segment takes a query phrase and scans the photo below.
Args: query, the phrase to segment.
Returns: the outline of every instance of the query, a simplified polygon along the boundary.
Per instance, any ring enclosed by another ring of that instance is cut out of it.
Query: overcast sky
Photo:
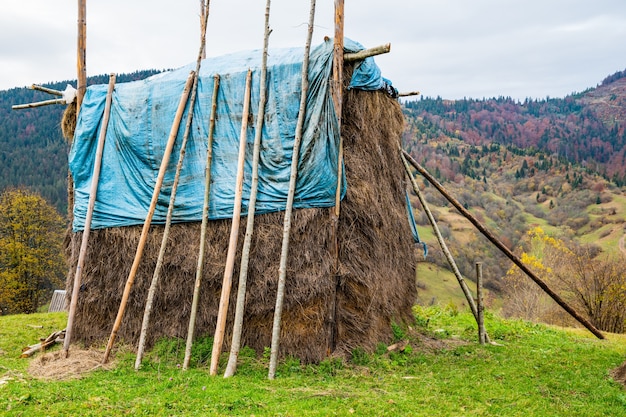
[[[594,87],[609,75],[626,68],[626,0],[345,0],[345,36],[370,47],[391,42],[392,53],[375,58],[385,75],[401,91],[420,90],[424,96],[448,98],[510,96],[516,99],[558,97]],[[199,45],[199,0],[87,0],[87,75],[131,72],[142,69],[176,68],[195,61]],[[0,90],[76,78],[77,0],[0,0]],[[210,8],[207,52],[209,56],[262,47],[265,0],[212,0]],[[310,2],[303,0],[273,0],[270,21],[273,32],[270,38],[270,47],[304,46]],[[319,44],[324,36],[333,36],[333,0],[318,0],[314,41]]]

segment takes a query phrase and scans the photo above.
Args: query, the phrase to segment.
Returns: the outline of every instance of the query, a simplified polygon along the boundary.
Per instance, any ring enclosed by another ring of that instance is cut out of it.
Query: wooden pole
[[[86,0],[78,0],[78,28],[77,51],[77,107],[76,111],[77,119],[80,112],[80,109],[86,89],[86,78],[87,80],[86,71]]]
[[[47,100],[31,103],[17,105],[13,105],[11,109],[15,110],[40,107],[48,105],[61,104],[67,104],[66,100],[64,99],[49,99],[51,100]]]
[[[486,341],[486,334],[484,324],[484,308],[483,289],[483,285],[482,262],[476,262],[477,290],[477,300],[478,322],[478,328],[479,344],[484,345]]]
[[[63,92],[61,91],[41,86],[34,84],[33,83],[29,89],[45,92],[49,94],[59,96],[63,96]]]
[[[371,48],[366,49],[353,53],[345,53],[343,56],[343,62],[352,62],[366,59],[366,58],[383,54],[389,53],[391,48],[391,43],[386,44]]]
[[[315,10],[316,0],[311,0],[307,37],[303,61],[301,81],[301,98],[293,148],[288,195],[285,209],[283,235],[279,270],[279,274],[276,303],[274,313],[269,369],[268,378],[273,380],[275,377],[279,348],[280,332],[282,312],[284,297],[287,268],[288,254],[292,212],[298,171],[299,155],[299,151],[302,138],[304,122],[306,114],[306,103],[309,85],[308,76],[309,57],[314,24]]]
[[[334,254],[335,261],[334,270],[335,286],[329,296],[328,316],[327,325],[328,339],[327,353],[330,354],[335,348],[337,289],[339,285],[339,241],[338,234],[341,194],[341,188],[343,173],[343,139],[341,133],[342,104],[343,82],[343,37],[344,15],[344,0],[335,0],[335,28],[333,62],[333,79],[331,85],[331,92],[338,123],[339,139],[337,165],[337,180],[335,198],[335,204],[330,213],[330,217],[332,230],[331,243],[331,250]]]
[[[447,191],[438,181],[405,151],[403,149],[403,154],[415,169],[421,174],[465,217],[492,243],[499,249],[517,266],[524,272],[538,285],[559,305],[580,323],[596,336],[600,339],[605,339],[605,336],[591,323],[572,308],[542,280],[532,271],[509,249],[487,229],[467,210],[453,197]]]
[[[207,157],[205,171],[205,188],[199,250],[195,282],[186,343],[185,355],[183,365],[183,370],[188,369],[190,360],[196,320],[204,259],[207,227],[208,223],[208,214],[210,199],[211,168],[212,162],[212,152],[215,124],[217,104],[217,97],[219,89],[220,78],[218,74],[214,74],[214,86],[207,144]]]
[[[246,229],[242,252],[235,315],[233,327],[233,333],[229,358],[225,372],[224,377],[229,377],[235,374],[237,364],[237,360],[240,348],[245,303],[249,257],[254,225],[255,209],[258,187],[258,168],[260,156],[260,149],[267,97],[266,87],[267,71],[267,61],[270,30],[269,21],[271,0],[266,1],[264,43],[260,79],[260,95],[255,134],[252,169],[252,178]]]
[[[220,300],[213,346],[210,369],[210,375],[216,376],[218,364],[224,338],[225,327],[229,302],[232,280],[239,230],[241,210],[245,155],[247,134],[247,123],[249,116],[250,93],[251,87],[252,70],[248,70],[246,81],[244,103],[240,136],[240,143],[235,190],[235,197],[229,244]]]
[[[201,31],[201,36],[200,49],[198,54],[190,99],[189,107],[183,139],[181,145],[174,179],[171,192],[163,235],[156,266],[148,293],[142,324],[137,354],[135,364],[135,370],[139,370],[145,347],[145,341],[149,324],[154,298],[161,272],[171,225],[177,190],[185,154],[186,152],[186,146],[191,128],[192,123],[197,92],[198,80],[205,40],[205,33]],[[203,14],[201,18],[206,19],[209,15]],[[206,20],[203,20],[205,24],[201,27],[206,29]]]
[[[408,92],[402,92],[398,93],[398,97],[405,97],[419,95],[421,94],[420,91],[412,91]]]
[[[344,0],[335,0],[335,31],[334,40],[332,96],[336,114],[337,114],[339,132],[341,133],[342,103],[343,81],[344,41]],[[343,143],[343,139],[340,133],[340,137],[338,161],[338,175],[334,215],[338,219],[340,212],[341,186],[342,179]]]
[[[400,155],[404,165],[406,173],[410,179],[413,189],[417,196],[432,227],[438,242],[463,292],[473,314],[478,323],[478,311],[472,295],[449,250],[441,234],[435,219],[424,197],[423,196],[413,175],[407,160],[402,153]]]
[[[110,114],[112,99],[116,78],[115,74],[110,74],[108,89],[106,97],[104,113],[96,150],[89,201],[84,226],[80,250],[74,278],[70,306],[69,310],[63,349],[65,358],[68,357],[77,305],[77,303],[82,276],[82,270],[84,265],[87,249],[91,223],[96,199],[102,160],[103,151]]]
[[[169,136],[155,185],[151,202],[143,227],[135,257],[128,277],[125,286],[116,319],[104,353],[103,363],[107,363],[112,348],[117,334],[119,330],[133,283],[142,257],[151,223],[158,199],[173,147],[177,136],[178,130],[186,105],[194,78],[195,72],[191,71],[189,75],[183,91]]]

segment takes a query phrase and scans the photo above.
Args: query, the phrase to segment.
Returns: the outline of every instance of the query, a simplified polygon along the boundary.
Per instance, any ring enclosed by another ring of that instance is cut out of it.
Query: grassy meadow
[[[389,351],[383,343],[371,354],[355,348],[351,360],[328,359],[317,365],[304,365],[292,357],[281,360],[275,380],[267,380],[267,354],[258,356],[249,349],[242,350],[237,374],[233,378],[211,377],[208,372],[211,350],[211,338],[201,339],[194,344],[191,369],[184,371],[180,368],[184,355],[184,340],[162,340],[148,354],[140,371],[134,371],[134,353],[123,345],[116,350],[114,363],[106,370],[97,363],[103,349],[93,352],[96,360],[93,370],[60,378],[53,374],[42,378],[41,370],[54,365],[54,351],[25,358],[19,358],[22,348],[65,326],[66,315],[61,313],[6,316],[0,317],[0,414],[4,416],[109,416],[113,415],[186,416],[549,416],[626,416],[626,389],[611,378],[610,373],[626,359],[626,336],[612,334],[605,340],[598,340],[586,331],[554,328],[522,321],[508,321],[487,313],[486,326],[494,344],[482,346],[476,342],[476,327],[471,315],[453,307],[415,307],[416,324],[408,328],[393,325],[395,340],[409,342],[403,351]],[[227,354],[223,353],[220,369],[223,373]],[[76,345],[71,351],[76,357],[82,350]]]

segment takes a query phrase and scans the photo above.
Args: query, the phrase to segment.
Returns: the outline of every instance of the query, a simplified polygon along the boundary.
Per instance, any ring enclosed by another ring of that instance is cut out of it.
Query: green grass
[[[417,262],[416,273],[418,285],[418,300],[420,305],[429,305],[433,304],[442,306],[451,305],[460,308],[466,308],[468,304],[461,288],[454,274],[447,269],[428,262]],[[467,285],[475,296],[475,285],[473,282],[466,280]]]
[[[95,371],[78,380],[60,381],[37,380],[25,373],[30,359],[18,359],[20,349],[64,325],[64,314],[46,314],[0,317],[0,382],[0,414],[8,416],[108,416],[112,415],[153,416],[423,416],[626,416],[626,391],[609,377],[609,371],[623,362],[626,351],[626,338],[617,336],[601,342],[586,332],[572,332],[521,321],[506,321],[488,313],[486,320],[488,332],[499,345],[481,346],[474,341],[476,332],[472,317],[453,308],[431,307],[415,307],[416,323],[415,330],[394,326],[395,338],[408,338],[412,342],[404,352],[388,353],[382,344],[374,354],[367,354],[361,349],[354,349],[352,361],[327,360],[318,365],[301,365],[297,359],[289,358],[280,362],[276,380],[267,380],[267,357],[257,358],[248,348],[242,352],[238,373],[234,378],[210,377],[204,361],[210,348],[210,338],[195,343],[194,368],[183,372],[179,367],[184,351],[184,341],[162,340],[149,354],[143,369],[138,372],[133,370],[134,354],[117,352],[117,366],[113,369]],[[31,328],[27,324],[44,325],[42,329]]]

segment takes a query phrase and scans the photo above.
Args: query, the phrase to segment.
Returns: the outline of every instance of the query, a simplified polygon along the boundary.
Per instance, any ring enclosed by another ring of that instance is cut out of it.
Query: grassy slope
[[[625,337],[612,336],[610,340],[600,341],[586,333],[562,331],[520,321],[504,321],[491,315],[487,316],[487,329],[500,346],[480,346],[474,342],[475,329],[469,314],[457,314],[454,309],[416,308],[417,323],[422,325],[419,331],[449,339],[437,340],[413,333],[410,347],[402,353],[387,354],[381,345],[378,354],[368,355],[356,351],[351,365],[329,360],[317,366],[302,366],[295,360],[281,361],[275,381],[266,381],[267,361],[243,352],[238,374],[233,378],[210,377],[204,364],[183,372],[178,367],[184,351],[184,341],[171,341],[160,344],[150,355],[151,360],[139,373],[133,370],[134,356],[129,353],[119,353],[117,367],[109,371],[95,371],[79,380],[63,381],[42,381],[30,377],[25,370],[30,359],[16,359],[21,347],[64,325],[64,316],[60,314],[0,317],[0,382],[0,414],[10,416],[33,415],[60,416],[74,415],[89,416],[127,415],[178,416],[209,415],[260,416],[271,415],[294,416],[334,415],[393,416],[403,415],[422,416],[626,416],[626,394],[621,386],[609,379],[608,372],[623,362],[626,351]],[[205,358],[210,355],[210,340],[196,344],[195,358]],[[399,329],[394,330],[399,339],[408,336]],[[28,324],[44,325],[44,329],[32,329]]]
[[[458,282],[454,274],[448,270],[428,262],[418,262],[416,271],[418,286],[418,303],[421,305],[453,305],[460,309],[463,308],[468,308],[467,302]],[[467,285],[472,285],[472,291],[474,290],[473,285],[470,281]]]

